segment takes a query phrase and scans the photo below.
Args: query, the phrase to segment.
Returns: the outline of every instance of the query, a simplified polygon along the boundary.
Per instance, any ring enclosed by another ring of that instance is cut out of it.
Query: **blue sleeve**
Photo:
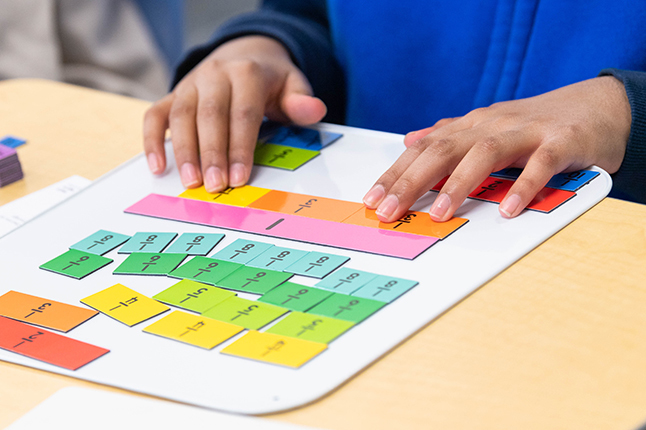
[[[178,67],[172,83],[173,87],[194,67],[218,46],[232,39],[247,35],[262,35],[273,38],[283,44],[290,53],[294,62],[303,72],[312,86],[315,95],[326,103],[329,112],[324,121],[341,123],[344,117],[345,105],[345,83],[342,70],[335,58],[329,28],[326,0],[264,0],[259,10],[236,17],[226,23],[216,31],[211,41],[189,52]]]
[[[630,71],[615,69],[605,69],[600,72],[600,76],[612,75],[624,84],[629,102],[631,106],[631,114],[632,118],[631,129],[624,159],[620,168],[613,176],[613,189],[610,196],[641,203],[646,203],[646,72]]]

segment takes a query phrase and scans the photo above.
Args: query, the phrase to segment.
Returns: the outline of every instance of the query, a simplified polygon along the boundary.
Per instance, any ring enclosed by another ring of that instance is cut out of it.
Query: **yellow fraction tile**
[[[176,340],[207,349],[211,349],[230,338],[241,332],[243,328],[235,325],[188,313],[181,311],[175,311],[170,314],[148,326],[143,331],[149,333]]]
[[[252,186],[246,185],[238,188],[228,188],[220,193],[210,194],[212,193],[207,192],[204,186],[193,189],[188,189],[179,195],[179,197],[236,206],[246,207],[246,206],[268,193],[271,190]]]
[[[141,294],[121,284],[115,284],[113,286],[80,300],[81,302],[125,324],[129,326],[133,326],[139,323],[162,313],[170,309],[169,307],[155,300]]]
[[[273,334],[265,332],[251,331],[225,348],[220,352],[241,357],[285,366],[294,368],[298,368],[317,355],[326,349],[327,345],[310,341]]]

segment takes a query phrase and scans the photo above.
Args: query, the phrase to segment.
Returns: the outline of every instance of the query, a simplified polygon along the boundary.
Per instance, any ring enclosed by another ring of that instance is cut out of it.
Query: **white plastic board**
[[[577,196],[549,214],[527,211],[514,220],[502,219],[496,204],[468,199],[456,214],[471,221],[412,261],[177,222],[126,214],[122,211],[151,192],[176,196],[183,190],[169,149],[169,169],[163,177],[154,177],[147,170],[145,157],[139,156],[98,180],[83,191],[0,240],[0,294],[14,290],[80,306],[79,300],[119,282],[145,295],[152,296],[178,282],[170,278],[113,275],[112,271],[126,258],[115,251],[105,254],[116,262],[79,281],[39,269],[39,265],[66,251],[69,246],[100,229],[131,235],[138,231],[199,232],[220,232],[227,235],[215,251],[242,237],[308,251],[332,252],[352,258],[345,267],[420,281],[417,286],[330,344],[330,348],[298,370],[243,359],[218,353],[231,340],[210,351],[144,333],[142,329],[155,319],[130,328],[102,314],[69,332],[68,336],[112,350],[109,354],[73,372],[0,350],[0,359],[96,382],[196,405],[227,411],[256,414],[289,409],[315,400],[338,386],[496,275],[605,197],[611,188],[611,178],[604,172],[577,192]],[[363,195],[404,149],[402,136],[338,126],[320,125],[321,129],[343,133],[344,137],[322,151],[321,155],[294,172],[256,166],[250,185],[359,202]],[[414,210],[428,210],[436,193],[430,192],[415,205]],[[298,276],[293,281],[313,286],[317,280]]]

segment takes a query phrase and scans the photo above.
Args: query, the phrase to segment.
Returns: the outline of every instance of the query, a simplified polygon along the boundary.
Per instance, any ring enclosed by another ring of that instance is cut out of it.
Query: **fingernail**
[[[438,221],[442,221],[451,205],[451,201],[450,197],[446,194],[442,192],[436,199],[430,211],[430,215],[433,220]]]
[[[180,174],[182,182],[185,187],[190,187],[198,184],[199,182],[196,169],[191,163],[184,163],[181,168],[181,172]]]
[[[385,188],[379,184],[372,187],[366,195],[364,196],[363,201],[366,206],[371,209],[375,208],[380,201],[384,198],[385,194]]]
[[[230,187],[239,187],[245,184],[245,166],[241,163],[234,163],[230,168]]]
[[[223,176],[221,170],[214,166],[210,166],[205,173],[205,187],[208,192],[212,193],[221,191],[224,187]]]
[[[518,209],[520,205],[521,201],[520,196],[516,194],[513,194],[502,201],[499,207],[500,211],[507,217],[509,218],[513,217],[515,213]]]
[[[150,153],[149,155],[148,153],[147,159],[150,171],[155,174],[161,173],[160,170],[160,161],[158,156],[154,153]]]
[[[391,194],[386,197],[376,210],[376,214],[379,218],[388,219],[392,216],[399,206],[399,202],[396,196]]]

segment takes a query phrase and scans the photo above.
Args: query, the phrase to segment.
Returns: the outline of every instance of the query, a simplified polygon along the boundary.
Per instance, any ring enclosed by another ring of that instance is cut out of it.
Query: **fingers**
[[[415,131],[410,132],[405,135],[404,142],[405,146],[408,147],[412,145],[416,141],[424,137],[432,132],[461,118],[462,117],[457,117],[453,118],[444,118],[438,121],[431,127]]]
[[[179,85],[176,91],[169,115],[169,123],[173,142],[175,157],[183,185],[187,188],[194,188],[198,186],[202,183],[202,177],[200,171],[200,164],[198,154],[198,149],[196,123],[196,116],[198,95],[197,91],[193,85]]]
[[[143,129],[144,135],[144,148],[150,171],[155,174],[161,174],[165,170],[166,164],[166,160],[164,147],[165,135],[168,125],[168,119],[173,99],[173,95],[169,94],[157,102],[145,113]]]

